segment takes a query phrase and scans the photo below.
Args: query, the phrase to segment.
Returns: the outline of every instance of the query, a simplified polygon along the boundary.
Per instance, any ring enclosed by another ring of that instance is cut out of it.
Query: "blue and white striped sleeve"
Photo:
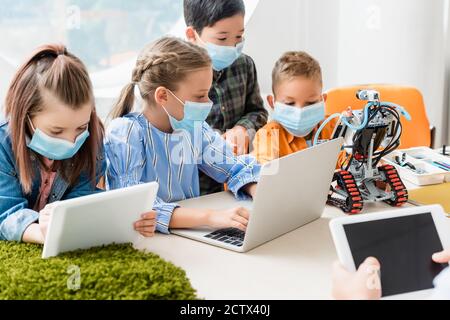
[[[151,181],[143,181],[142,177],[144,169],[147,163],[145,153],[145,143],[143,137],[142,129],[136,120],[125,118],[118,118],[113,121],[108,128],[105,140],[105,153],[107,166],[106,169],[106,186],[108,190],[118,189],[149,182]],[[170,203],[166,203],[157,196],[153,208],[157,214],[157,220],[156,231],[163,233],[168,234],[170,221],[174,210],[179,205]]]
[[[169,227],[173,212],[180,205],[173,203],[169,203],[165,202],[158,197],[157,197],[154,204],[154,210],[155,210],[157,214],[157,218],[156,231],[157,231],[164,234],[170,234]]]
[[[145,165],[144,146],[141,132],[137,121],[125,118],[119,118],[112,121],[107,130],[105,141],[106,171],[106,184],[108,190],[118,189],[135,185],[141,182],[142,173]]]
[[[228,189],[235,195],[238,200],[245,200],[251,198],[241,189],[251,183],[257,183],[259,180],[261,167],[253,156],[247,155],[237,157],[233,153],[231,149],[226,142],[218,133],[214,131],[205,123],[202,130],[202,156],[199,167],[203,172],[215,180],[220,183],[227,183]]]

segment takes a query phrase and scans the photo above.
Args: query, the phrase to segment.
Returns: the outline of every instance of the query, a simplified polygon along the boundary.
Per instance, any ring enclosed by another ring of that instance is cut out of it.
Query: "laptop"
[[[50,219],[42,255],[43,259],[55,256],[64,252],[111,244],[132,243],[139,239],[140,235],[134,230],[133,223],[141,219],[141,214],[151,211],[158,191],[158,185],[156,181],[127,188],[110,191],[55,203],[55,207]]]
[[[209,228],[187,229],[176,229],[170,230],[173,234],[238,252],[246,252],[252,249],[320,218],[325,207],[330,186],[344,139],[340,138],[304,150],[273,161],[263,166],[254,201],[237,201],[231,192],[223,192],[179,202],[180,206],[188,208],[211,209],[227,209],[241,206],[249,209],[250,217],[246,232],[231,228],[227,229],[215,230]]]

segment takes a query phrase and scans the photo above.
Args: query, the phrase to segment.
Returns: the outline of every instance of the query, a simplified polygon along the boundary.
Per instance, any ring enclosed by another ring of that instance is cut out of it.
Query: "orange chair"
[[[354,110],[358,110],[363,108],[367,102],[356,99],[356,92],[360,89],[373,89],[379,92],[381,101],[391,102],[403,106],[411,116],[411,121],[406,120],[404,117],[400,117],[403,129],[401,140],[400,149],[423,146],[433,147],[434,141],[435,129],[431,127],[427,116],[423,98],[421,93],[416,88],[396,85],[374,84],[376,85],[361,85],[337,88],[329,90],[326,94],[326,114],[342,113],[349,105]]]

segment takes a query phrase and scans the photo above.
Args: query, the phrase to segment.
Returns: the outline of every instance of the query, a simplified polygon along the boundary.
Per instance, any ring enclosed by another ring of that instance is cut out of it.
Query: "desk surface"
[[[345,215],[336,208],[327,206],[321,219],[315,221],[265,244],[246,253],[237,253],[214,246],[172,235],[157,235],[153,238],[143,240],[135,245],[139,249],[145,249],[157,254],[185,270],[199,297],[211,300],[272,299],[331,299],[331,267],[337,256],[328,226],[330,219]],[[366,205],[364,213],[393,209],[384,203]]]

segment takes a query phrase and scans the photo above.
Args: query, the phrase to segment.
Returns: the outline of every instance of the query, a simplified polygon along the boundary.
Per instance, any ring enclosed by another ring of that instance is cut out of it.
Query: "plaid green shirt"
[[[214,103],[212,110],[206,121],[212,128],[218,130],[222,133],[239,125],[246,128],[251,140],[257,131],[267,123],[268,113],[264,106],[257,80],[257,74],[255,64],[251,57],[243,54],[229,67],[221,71],[214,71],[214,81],[209,96]],[[223,191],[223,185],[218,183],[202,172],[199,174],[201,195]]]
[[[257,74],[254,62],[249,56],[243,54],[229,67],[221,71],[214,71],[214,81],[209,96],[214,103],[212,110],[206,121],[213,129],[219,130],[224,133],[238,125],[244,127],[249,131],[257,131],[267,123],[268,113],[264,106],[257,80]]]

